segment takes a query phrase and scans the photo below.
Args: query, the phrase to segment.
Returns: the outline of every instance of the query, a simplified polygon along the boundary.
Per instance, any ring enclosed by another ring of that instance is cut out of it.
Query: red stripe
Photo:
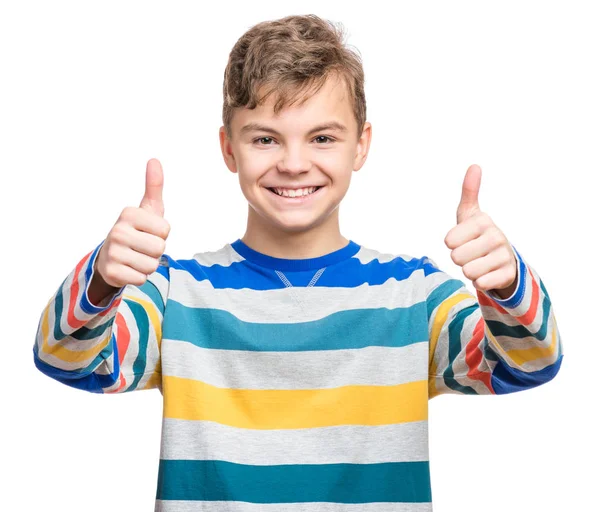
[[[131,334],[124,317],[120,312],[117,312],[115,320],[118,329],[117,344],[118,359],[120,368],[120,386],[113,392],[119,392],[125,387],[126,382],[122,372],[122,366],[123,360],[130,343],[131,338]]]
[[[475,326],[471,340],[466,344],[466,355],[465,360],[469,370],[467,374],[469,378],[480,381],[489,389],[491,394],[495,394],[494,390],[491,383],[491,374],[488,372],[483,372],[479,369],[479,365],[483,359],[483,353],[480,347],[480,345],[485,333],[484,328],[484,319],[482,316]]]
[[[76,267],[74,276],[70,291],[69,303],[67,311],[67,324],[75,330],[85,324],[90,319],[78,319],[75,315],[75,309],[79,295],[80,288],[79,283],[79,279],[80,273],[86,269],[88,265],[85,265],[86,260],[88,259],[92,252],[90,252],[80,260]],[[114,301],[111,307],[104,311],[99,313],[99,316],[106,316],[113,308],[118,307],[122,297],[120,297]]]

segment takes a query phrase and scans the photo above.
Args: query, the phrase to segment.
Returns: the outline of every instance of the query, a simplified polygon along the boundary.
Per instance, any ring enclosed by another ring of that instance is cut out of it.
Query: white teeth
[[[314,192],[318,187],[307,187],[309,188],[295,189],[297,190],[291,189],[274,188],[274,189],[278,195],[286,197],[292,197],[305,196],[310,194]]]

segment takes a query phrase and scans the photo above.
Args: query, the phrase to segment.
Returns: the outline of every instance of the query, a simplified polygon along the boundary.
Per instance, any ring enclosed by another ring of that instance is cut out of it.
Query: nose
[[[282,157],[278,163],[277,166],[278,171],[293,174],[297,174],[310,171],[311,163],[308,155],[309,149],[305,147],[301,142],[297,144],[290,144],[286,145],[282,153]]]

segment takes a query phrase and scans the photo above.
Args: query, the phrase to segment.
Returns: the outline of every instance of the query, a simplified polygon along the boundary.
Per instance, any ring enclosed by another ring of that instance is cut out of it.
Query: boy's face
[[[274,94],[264,104],[252,110],[245,108],[236,110],[231,123],[232,139],[227,139],[224,127],[220,129],[221,149],[228,168],[238,174],[242,191],[250,206],[248,223],[251,228],[288,233],[305,232],[320,226],[335,231],[338,227],[338,207],[348,189],[353,171],[358,171],[366,160],[371,138],[371,125],[366,121],[361,136],[357,140],[357,125],[344,83],[331,76],[320,90],[301,105],[297,103],[283,110],[276,117],[273,112]],[[275,187],[294,189],[315,186],[323,187],[307,197],[281,197],[269,189]],[[317,128],[328,123],[338,123],[341,127]]]

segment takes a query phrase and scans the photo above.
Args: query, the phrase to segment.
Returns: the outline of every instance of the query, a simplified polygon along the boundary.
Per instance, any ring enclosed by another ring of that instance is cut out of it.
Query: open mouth
[[[313,195],[320,190],[324,186],[319,186],[315,188],[313,192],[303,195],[297,195],[293,197],[280,194],[278,194],[274,188],[266,188],[273,194],[283,199],[294,200],[300,200],[305,199]]]

